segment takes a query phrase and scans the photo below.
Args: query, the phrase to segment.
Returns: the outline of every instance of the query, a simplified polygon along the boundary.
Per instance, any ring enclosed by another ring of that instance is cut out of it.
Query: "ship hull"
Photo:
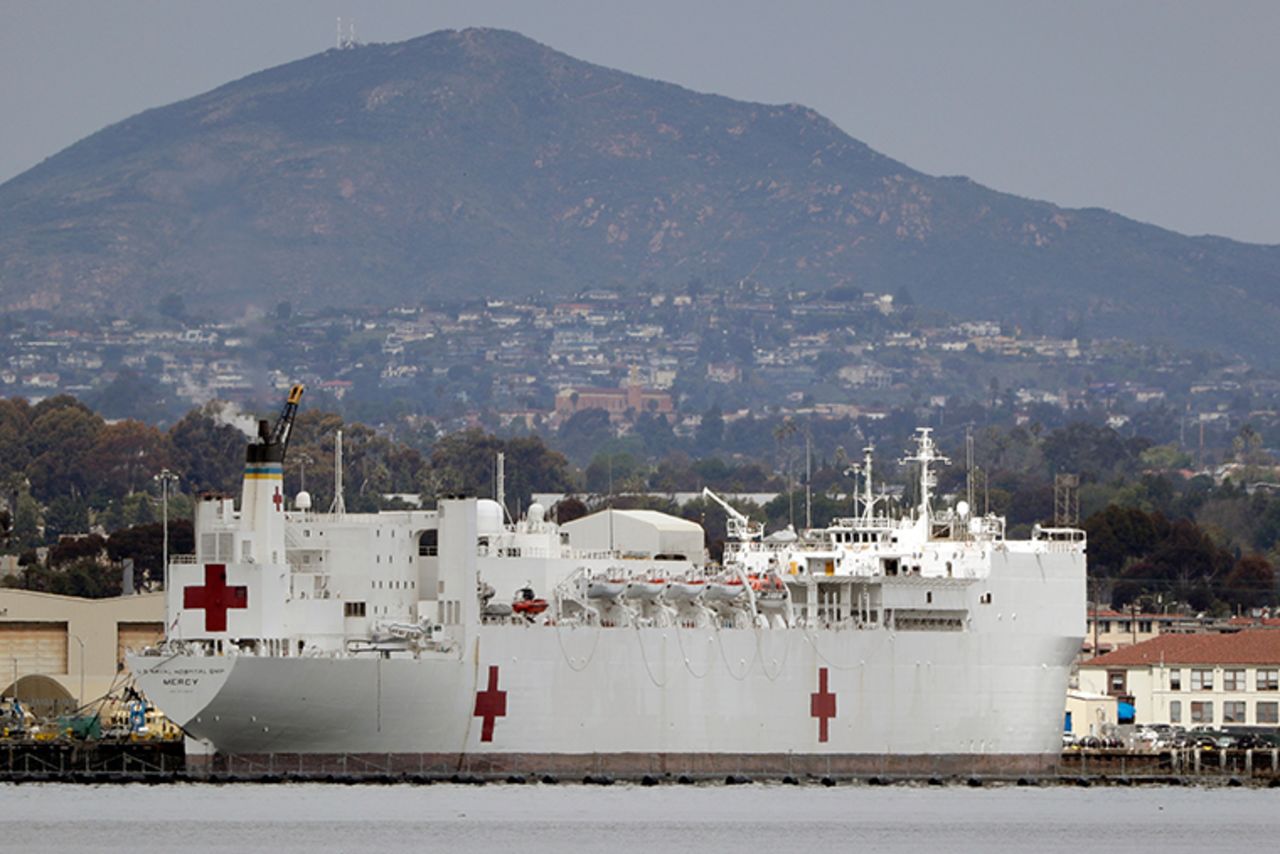
[[[455,652],[410,658],[140,657],[131,662],[140,684],[191,735],[209,740],[228,761],[318,773],[334,772],[352,762],[398,772],[681,774],[700,776],[728,773],[1035,773],[1051,768],[1060,749],[1060,727],[1069,663],[1081,640],[1076,637],[896,631],[555,627],[479,626],[468,645]]]

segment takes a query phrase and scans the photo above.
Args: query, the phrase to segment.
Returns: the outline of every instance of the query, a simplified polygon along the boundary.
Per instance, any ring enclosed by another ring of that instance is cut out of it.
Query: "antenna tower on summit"
[[[343,19],[338,16],[336,31],[336,48],[339,50],[351,49],[359,45],[356,36],[356,24],[354,18],[348,19],[345,30],[343,24]]]

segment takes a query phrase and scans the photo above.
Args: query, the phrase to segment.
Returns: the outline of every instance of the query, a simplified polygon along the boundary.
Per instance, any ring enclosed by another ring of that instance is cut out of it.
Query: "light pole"
[[[169,484],[178,480],[178,476],[165,467],[153,478],[161,484],[162,496],[162,535],[163,539],[162,550],[162,572],[167,579],[168,567],[168,544],[167,505]]]
[[[85,645],[83,640],[75,634],[68,633],[68,637],[75,640],[79,644],[80,652],[79,680],[80,684],[80,689],[78,697],[78,708],[82,708],[85,704],[85,688],[84,690],[85,674],[84,670],[85,664]]]

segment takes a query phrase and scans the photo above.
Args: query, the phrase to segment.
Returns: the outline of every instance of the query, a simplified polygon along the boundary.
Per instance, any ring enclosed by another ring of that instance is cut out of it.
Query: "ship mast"
[[[863,469],[864,473],[864,495],[863,499],[864,507],[864,523],[869,524],[873,521],[873,509],[875,501],[873,493],[873,461],[874,445],[864,447]]]
[[[920,465],[919,485],[920,493],[919,516],[927,523],[931,517],[931,503],[932,491],[936,484],[936,477],[929,466],[933,463],[949,464],[950,460],[937,452],[937,447],[931,436],[931,428],[917,428],[917,447],[914,454],[906,456],[900,461],[904,464],[914,462]]]

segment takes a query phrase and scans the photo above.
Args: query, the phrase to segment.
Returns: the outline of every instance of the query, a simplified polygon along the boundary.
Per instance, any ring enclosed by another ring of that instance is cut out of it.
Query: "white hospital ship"
[[[723,567],[704,567],[700,526],[652,512],[606,511],[558,527],[535,503],[524,519],[509,524],[498,501],[442,498],[435,510],[315,513],[305,492],[286,500],[282,465],[302,387],[296,387],[273,429],[262,421],[259,438],[248,446],[241,501],[211,496],[196,505],[196,554],[173,558],[167,572],[168,639],[158,648],[129,655],[129,664],[146,696],[192,737],[209,741],[226,767],[268,767],[318,773],[372,769],[405,773],[682,775],[927,773],[932,774],[1043,773],[1056,767],[1068,671],[1084,637],[1086,543],[1078,529],[1036,529],[1030,540],[1006,540],[1003,519],[972,515],[963,502],[942,513],[933,509],[931,465],[942,462],[926,430],[909,460],[919,467],[919,505],[900,518],[874,513],[869,488],[862,515],[795,536],[768,536],[735,513]]]

